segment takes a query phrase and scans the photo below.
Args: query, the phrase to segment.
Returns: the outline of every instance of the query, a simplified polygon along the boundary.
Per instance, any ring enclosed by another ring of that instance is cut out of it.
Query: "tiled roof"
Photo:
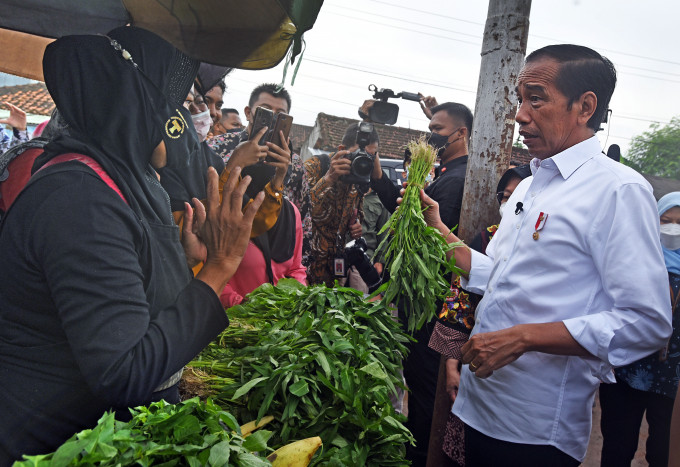
[[[313,128],[314,127],[293,123],[290,131],[289,136],[292,145],[295,151],[299,152],[301,147],[308,138]]]
[[[400,127],[375,124],[376,131],[378,132],[380,139],[380,156],[384,158],[391,158],[402,159],[407,142],[413,139],[417,139],[423,132]],[[318,113],[316,125],[319,127],[319,136],[313,147],[317,149],[328,151],[335,151],[340,144],[345,131],[349,125],[359,120],[330,115],[323,113]]]
[[[19,107],[28,114],[49,116],[55,106],[48,92],[44,83],[32,83],[32,84],[9,86],[0,87],[0,102],[8,102]]]

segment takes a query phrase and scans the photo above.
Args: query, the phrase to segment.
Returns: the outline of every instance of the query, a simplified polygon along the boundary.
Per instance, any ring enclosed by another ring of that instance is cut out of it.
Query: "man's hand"
[[[432,108],[438,105],[436,98],[432,96],[427,96],[427,97],[420,93],[418,93],[420,100],[421,109],[428,119],[432,119]]]
[[[268,142],[266,144],[268,148],[267,155],[270,159],[269,161],[265,160],[265,163],[276,168],[275,174],[271,181],[272,188],[278,191],[283,191],[283,185],[286,174],[291,161],[291,151],[282,131],[280,131],[280,136],[283,146],[284,147],[280,147],[274,143]]]
[[[439,203],[431,198],[421,189],[420,194],[422,207],[425,208],[423,212],[424,219],[427,225],[436,228],[440,230],[448,230],[441,220],[439,209]]]
[[[362,233],[362,228],[361,224],[357,218],[356,221],[349,226],[349,228],[350,236],[355,240],[361,237],[363,232]]]
[[[455,402],[457,396],[460,383],[460,373],[458,369],[458,360],[450,358],[446,360],[446,390],[449,395],[451,402]]]
[[[253,219],[264,198],[264,193],[260,192],[242,213],[243,195],[251,180],[248,176],[239,182],[240,168],[236,167],[231,172],[223,188],[223,195],[221,204],[218,186],[220,177],[212,166],[208,169],[207,198],[207,207],[198,200],[193,198],[195,210],[191,218],[185,218],[185,229],[190,230],[195,237],[191,241],[200,240],[205,246],[206,257],[204,266],[196,277],[207,284],[219,295],[226,284],[236,271],[244,255],[249,242]]]
[[[377,272],[382,275],[384,268],[383,264],[378,262],[377,262],[373,264],[373,265]]]
[[[474,372],[477,377],[484,378],[491,376],[494,371],[505,366],[514,361],[527,351],[521,324],[513,327],[498,331],[478,334],[473,335],[467,343],[461,348],[462,356],[462,362],[469,365],[469,369]]]
[[[368,122],[372,122],[372,121],[369,116],[369,113],[370,109],[376,101],[377,100],[371,99],[369,99],[364,101],[362,105],[359,109],[358,112],[363,121]]]
[[[10,126],[17,130],[22,131],[26,130],[26,125],[27,121],[26,117],[26,113],[18,107],[8,102],[4,102],[10,112],[9,117],[5,119],[0,119],[0,124],[5,124]]]
[[[261,146],[257,143],[267,130],[267,127],[263,127],[258,133],[255,138],[248,141],[242,142],[236,147],[226,164],[226,169],[231,172],[236,167],[244,168],[254,164],[264,159],[267,155],[269,148],[267,145]]]
[[[380,161],[378,156],[374,157],[374,158],[373,171],[372,169],[371,179],[377,180],[381,179],[383,175],[383,171],[380,162]]]
[[[331,159],[331,163],[328,171],[323,177],[331,184],[335,184],[339,180],[341,176],[350,174],[351,161],[345,157],[351,152],[346,150],[340,150]]]
[[[556,355],[565,355],[589,358],[596,358],[576,341],[563,322],[520,324],[500,331],[476,334],[462,347],[462,364],[469,364],[469,369],[474,372],[476,376],[483,378],[490,376],[495,370],[503,367],[514,361],[526,352],[533,351]]]

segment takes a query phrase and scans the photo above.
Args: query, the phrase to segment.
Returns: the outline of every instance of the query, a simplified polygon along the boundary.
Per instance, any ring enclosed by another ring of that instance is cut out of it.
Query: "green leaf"
[[[397,275],[399,271],[399,269],[401,265],[403,254],[403,250],[400,250],[398,254],[395,259],[392,263],[389,268],[389,271],[391,275]]]
[[[373,362],[369,364],[359,369],[359,370],[378,379],[383,380],[389,379],[387,375],[383,370],[382,366],[377,362]]]
[[[306,380],[302,379],[290,386],[289,391],[294,395],[301,397],[305,395],[309,392],[309,388],[308,384]]]
[[[261,429],[251,434],[244,440],[242,445],[244,449],[252,452],[256,452],[265,451],[267,448],[267,442],[274,433],[271,431]]]
[[[256,385],[260,382],[268,379],[268,377],[259,377],[254,379],[253,379],[239,388],[234,394],[235,395],[231,398],[235,400],[239,398],[243,395],[247,393]]]
[[[316,359],[319,364],[323,370],[326,376],[326,377],[330,377],[331,369],[330,371],[330,366],[326,357],[322,350],[320,350],[316,352]]]
[[[227,465],[229,460],[231,450],[230,443],[227,439],[216,444],[210,448],[210,452],[208,460],[210,466],[217,467],[221,467]]]
[[[176,441],[182,441],[191,436],[197,434],[201,432],[201,425],[196,417],[192,415],[186,414],[177,420],[173,428],[173,436]]]
[[[238,454],[237,458],[236,465],[240,467],[264,467],[271,466],[270,462],[262,458],[256,456],[250,453],[242,453],[244,452]]]

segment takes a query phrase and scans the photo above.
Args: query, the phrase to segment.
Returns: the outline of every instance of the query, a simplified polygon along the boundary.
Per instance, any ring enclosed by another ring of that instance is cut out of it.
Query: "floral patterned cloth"
[[[11,138],[6,134],[4,130],[0,129],[0,154],[1,154],[15,146],[21,143],[28,141],[30,138],[27,130],[19,131],[21,130],[14,130],[13,137]]]
[[[657,393],[674,399],[676,394],[680,377],[680,274],[669,273],[671,300],[673,304],[673,331],[668,343],[665,348],[633,363],[615,370],[617,380],[625,382],[631,387],[638,390]]]
[[[249,137],[248,133],[246,129],[234,129],[227,132],[207,139],[206,141],[210,148],[221,157],[226,164],[237,145],[243,141],[247,141]]]

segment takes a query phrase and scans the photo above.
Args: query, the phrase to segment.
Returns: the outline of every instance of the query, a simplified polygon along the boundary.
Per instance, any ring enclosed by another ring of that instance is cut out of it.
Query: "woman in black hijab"
[[[94,425],[105,410],[114,409],[124,418],[127,408],[161,399],[178,402],[177,384],[182,368],[229,323],[217,296],[237,268],[246,249],[253,218],[263,198],[260,194],[242,215],[241,200],[250,179],[237,183],[240,170],[236,169],[224,187],[224,203],[219,205],[218,174],[212,169],[208,176],[207,209],[195,201],[196,213],[188,205],[182,245],[171,214],[167,193],[160,187],[154,167],[183,167],[199,144],[188,112],[182,106],[199,65],[154,34],[137,28],[119,28],[104,36],[67,36],[47,46],[43,62],[46,84],[70,132],[49,143],[35,164],[32,179],[7,212],[0,229],[0,405],[0,466],[26,454],[48,453],[78,430]],[[53,162],[70,153],[83,154],[99,165],[112,181],[78,161]],[[200,259],[206,262],[200,273],[193,279],[188,266]]]

